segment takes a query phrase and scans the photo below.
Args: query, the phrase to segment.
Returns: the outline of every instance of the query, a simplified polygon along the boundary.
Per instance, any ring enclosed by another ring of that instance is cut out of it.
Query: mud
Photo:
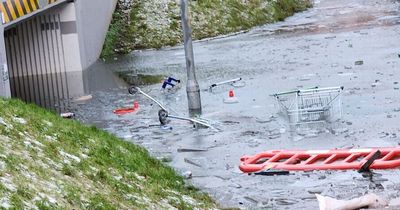
[[[270,149],[321,149],[384,146],[395,146],[399,144],[400,77],[398,71],[400,67],[400,5],[398,1],[344,0],[323,0],[315,2],[314,8],[298,14],[279,23],[258,27],[246,33],[194,43],[196,73],[202,91],[203,117],[211,120],[221,131],[194,128],[186,122],[172,119],[167,127],[159,125],[157,113],[159,109],[142,95],[130,96],[126,89],[118,88],[92,92],[93,99],[74,108],[78,118],[84,122],[97,125],[127,140],[147,148],[151,154],[183,173],[192,171],[191,183],[212,195],[222,207],[289,209],[317,209],[318,204],[315,193],[340,199],[354,198],[367,193],[374,193],[389,199],[400,196],[400,178],[398,169],[375,171],[371,174],[361,174],[354,171],[330,171],[292,172],[288,175],[274,176],[260,176],[243,174],[237,169],[241,155],[250,155]],[[342,119],[331,128],[320,132],[293,133],[277,110],[272,93],[299,88],[315,86],[344,86]],[[138,51],[126,57],[121,57],[111,65],[114,70],[157,75],[170,75],[185,81],[184,50],[180,46],[156,51]],[[160,100],[178,115],[188,115],[185,87],[172,94],[166,94],[161,91],[161,83],[140,88]],[[207,92],[207,87],[213,83],[242,76],[245,87],[222,86]],[[140,110],[136,113],[120,117],[113,114],[112,109],[132,105],[134,100],[139,100]],[[231,88],[240,102],[233,105],[222,103]],[[181,148],[193,148],[193,152],[179,152]]]

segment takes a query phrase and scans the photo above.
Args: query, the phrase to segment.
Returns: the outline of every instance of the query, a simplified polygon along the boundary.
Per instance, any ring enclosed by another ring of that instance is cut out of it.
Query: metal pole
[[[181,0],[181,14],[182,24],[184,43],[185,55],[186,59],[187,77],[187,84],[186,88],[188,101],[189,112],[191,116],[192,115],[201,114],[201,106],[200,89],[198,83],[196,79],[195,72],[194,60],[192,42],[192,35],[191,37],[192,32],[189,23],[188,4],[188,0]]]

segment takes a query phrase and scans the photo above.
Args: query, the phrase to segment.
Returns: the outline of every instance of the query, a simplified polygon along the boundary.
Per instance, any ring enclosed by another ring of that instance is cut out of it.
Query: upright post
[[[189,22],[188,0],[181,0],[181,14],[182,24],[184,43],[184,47],[186,60],[187,76],[187,84],[186,88],[188,101],[189,112],[191,116],[192,115],[201,114],[201,106],[200,89],[198,83],[196,79],[195,72],[194,59],[192,41],[192,33],[191,28]]]

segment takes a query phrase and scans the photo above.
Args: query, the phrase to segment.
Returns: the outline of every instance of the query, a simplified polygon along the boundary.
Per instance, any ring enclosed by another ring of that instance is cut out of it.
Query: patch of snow
[[[9,198],[5,197],[1,197],[3,198],[0,198],[0,207],[6,209],[10,209],[11,205],[10,204]]]
[[[46,140],[52,142],[56,141],[56,137],[52,136],[45,135],[44,138]]]
[[[61,150],[60,152],[59,150],[59,154],[63,156],[64,157],[66,157],[75,161],[79,163],[81,160],[80,158],[76,156],[65,152]]]
[[[11,118],[14,119],[12,120],[18,123],[23,124],[25,124],[23,125],[27,124],[27,121],[25,119],[16,117]]]
[[[17,188],[16,190],[16,187],[11,180],[6,178],[7,177],[0,177],[0,181],[9,191],[16,192]]]
[[[7,129],[11,129],[14,127],[10,124],[6,123],[4,119],[0,117],[0,125],[4,125]]]

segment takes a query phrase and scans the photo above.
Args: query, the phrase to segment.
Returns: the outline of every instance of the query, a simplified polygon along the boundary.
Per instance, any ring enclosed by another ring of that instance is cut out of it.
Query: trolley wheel
[[[160,110],[159,110],[158,114],[160,123],[162,124],[160,125],[166,125],[168,121],[167,119],[168,115],[168,112],[162,109]]]
[[[128,88],[128,92],[133,95],[137,93],[139,91],[137,87],[133,86],[132,86]]]

